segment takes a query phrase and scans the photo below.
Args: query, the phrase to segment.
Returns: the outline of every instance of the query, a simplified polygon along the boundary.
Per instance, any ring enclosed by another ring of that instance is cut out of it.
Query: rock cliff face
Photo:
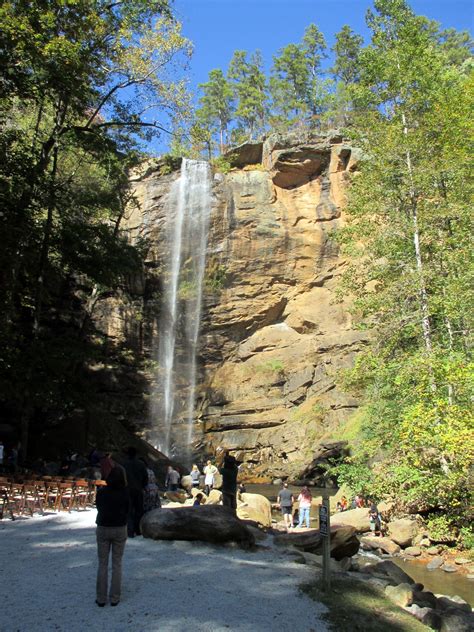
[[[343,220],[344,188],[348,172],[355,168],[358,156],[338,136],[313,139],[304,145],[290,138],[270,138],[262,145],[244,146],[231,155],[236,167],[227,174],[216,174],[206,273],[206,287],[199,354],[199,386],[196,407],[195,449],[203,454],[212,454],[220,447],[230,448],[239,460],[244,461],[248,477],[261,480],[301,470],[312,461],[316,445],[337,435],[337,429],[358,404],[337,386],[336,373],[351,364],[366,340],[366,334],[354,328],[346,301],[336,299],[335,290],[344,264],[333,237]],[[143,293],[142,346],[149,354],[156,331],[158,296],[165,281],[159,277],[166,195],[178,172],[162,175],[156,166],[135,175],[135,188],[140,207],[132,211],[127,224],[133,239],[145,237],[150,245],[145,264],[147,270]],[[115,335],[124,335],[115,303],[98,325],[115,329]],[[151,382],[154,376],[150,370],[146,378]]]

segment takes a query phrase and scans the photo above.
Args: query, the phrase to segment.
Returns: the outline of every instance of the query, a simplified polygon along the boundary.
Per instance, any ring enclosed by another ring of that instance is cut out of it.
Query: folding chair
[[[13,508],[15,508],[18,513],[18,508],[15,503],[11,496],[11,482],[6,478],[2,477],[0,480],[0,519],[3,519],[5,512],[9,512],[12,520],[16,520],[15,519]]]
[[[67,510],[70,514],[74,504],[74,498],[75,494],[72,482],[63,482],[58,484],[58,488],[59,492],[55,507],[57,511]]]
[[[37,508],[42,515],[44,515],[43,502],[41,497],[39,491],[38,485],[34,482],[27,481],[23,486],[23,511],[26,509],[32,516]]]
[[[74,485],[74,508],[79,509],[86,509],[88,503],[89,495],[89,485],[88,481],[84,480],[77,480]]]

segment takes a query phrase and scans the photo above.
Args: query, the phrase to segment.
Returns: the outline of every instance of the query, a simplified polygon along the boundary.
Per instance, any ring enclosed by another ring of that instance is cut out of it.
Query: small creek
[[[474,607],[474,583],[459,572],[455,573],[448,573],[439,569],[428,571],[424,562],[413,560],[405,560],[401,558],[391,558],[394,563],[401,568],[417,582],[422,583],[426,589],[436,594],[457,595],[469,603]],[[269,484],[248,484],[245,489],[250,493],[260,494],[269,499],[272,503],[276,502],[280,486]],[[311,526],[315,528],[319,527],[318,508],[313,506],[311,510]],[[314,488],[310,488],[314,499],[321,495],[321,490]],[[296,498],[302,488],[288,486]],[[273,517],[278,521],[282,520],[279,510],[273,510]]]
[[[405,560],[402,558],[392,558],[392,561],[414,579],[415,581],[423,584],[425,589],[437,594],[451,595],[452,596],[457,595],[469,603],[474,607],[474,582],[466,578],[466,576],[458,572],[454,573],[450,573],[437,569],[431,571],[426,569],[426,564],[421,561],[411,560]]]

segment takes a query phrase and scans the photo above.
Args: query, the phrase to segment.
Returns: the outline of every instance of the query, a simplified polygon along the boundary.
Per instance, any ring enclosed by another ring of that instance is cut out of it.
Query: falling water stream
[[[183,159],[180,177],[172,186],[167,207],[166,226],[166,242],[163,269],[163,289],[158,330],[159,340],[157,357],[158,363],[158,380],[152,402],[153,419],[161,430],[155,438],[156,445],[164,454],[176,456],[176,452],[182,453],[184,448],[189,449],[192,442],[197,369],[196,360],[202,305],[202,299],[211,203],[211,172],[207,162]]]

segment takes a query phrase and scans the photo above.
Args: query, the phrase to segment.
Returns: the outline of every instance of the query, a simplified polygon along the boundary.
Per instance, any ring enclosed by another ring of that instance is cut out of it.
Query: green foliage
[[[334,75],[342,80],[344,84],[351,84],[357,82],[360,74],[359,57],[363,42],[363,38],[359,35],[353,32],[349,25],[344,25],[339,33],[336,34],[336,41],[332,49],[335,54],[335,62],[332,71]]]
[[[267,113],[266,91],[267,93],[266,79],[263,69],[263,60],[260,51],[253,52],[248,60],[246,51],[236,50],[229,65],[228,78],[231,83],[236,104],[235,109],[235,115],[237,123],[246,139],[254,140],[265,128]]]
[[[318,119],[327,107],[327,99],[329,82],[322,79],[320,69],[322,60],[326,55],[325,51],[326,45],[324,37],[316,25],[310,24],[305,31],[301,44],[290,44],[283,48],[273,59],[272,75],[270,81],[270,91],[272,96],[273,106],[272,120],[273,124],[281,128],[289,127],[297,121],[301,125],[305,120],[310,127],[318,125]]]
[[[470,240],[473,219],[469,208],[470,186],[467,172],[472,100],[472,78],[453,62],[457,55],[447,50],[440,35],[401,0],[375,0],[375,12],[368,12],[368,25],[372,32],[372,43],[358,53],[357,77],[353,74],[349,88],[353,139],[366,156],[349,188],[348,223],[338,236],[343,250],[350,260],[340,290],[353,295],[355,317],[371,334],[371,343],[352,368],[339,377],[342,385],[359,396],[366,403],[359,413],[358,437],[351,457],[338,470],[339,478],[354,490],[389,497],[422,510],[440,511],[439,523],[461,525],[469,521],[470,494],[469,477],[474,457],[474,424],[472,414],[472,362],[469,354],[472,306],[472,263]],[[464,40],[451,39],[451,45],[460,47],[459,62],[464,58]]]
[[[33,416],[48,415],[48,409],[67,409],[88,399],[87,387],[81,378],[83,367],[103,350],[100,336],[90,330],[91,318],[97,299],[141,272],[141,243],[131,244],[121,225],[136,203],[128,182],[128,171],[143,159],[139,144],[164,130],[157,117],[166,114],[178,120],[186,117],[190,102],[184,84],[176,72],[185,65],[191,51],[190,43],[181,35],[180,23],[172,19],[167,0],[148,3],[137,0],[126,0],[117,4],[102,2],[52,1],[48,3],[27,3],[10,0],[0,5],[0,116],[3,124],[0,130],[0,184],[2,247],[0,254],[0,382],[3,386],[0,406],[22,419],[22,448],[27,451],[28,426]]]
[[[459,541],[462,547],[467,550],[471,552],[472,555],[474,555],[474,529],[472,525],[463,526],[459,531]]]
[[[222,265],[217,263],[218,264],[208,265],[207,271],[205,279],[205,285],[208,291],[217,293],[221,291],[225,286],[227,279],[227,275],[228,275],[226,267]]]
[[[231,86],[221,69],[215,69],[209,72],[209,81],[199,86],[202,93],[199,102],[200,108],[196,111],[197,123],[203,131],[207,130],[210,139],[217,132],[219,139],[220,154],[222,154],[228,141],[227,134],[227,129],[232,117],[233,109],[233,91]]]
[[[282,361],[277,359],[273,359],[261,364],[256,366],[255,369],[258,372],[268,372],[279,373],[284,371],[284,365]]]
[[[431,516],[427,519],[426,524],[431,539],[440,542],[447,542],[454,541],[457,536],[457,531],[456,526],[450,518],[443,514]]]
[[[226,174],[230,172],[232,168],[231,163],[229,159],[223,156],[218,156],[211,159],[211,164],[215,171],[221,173]]]

